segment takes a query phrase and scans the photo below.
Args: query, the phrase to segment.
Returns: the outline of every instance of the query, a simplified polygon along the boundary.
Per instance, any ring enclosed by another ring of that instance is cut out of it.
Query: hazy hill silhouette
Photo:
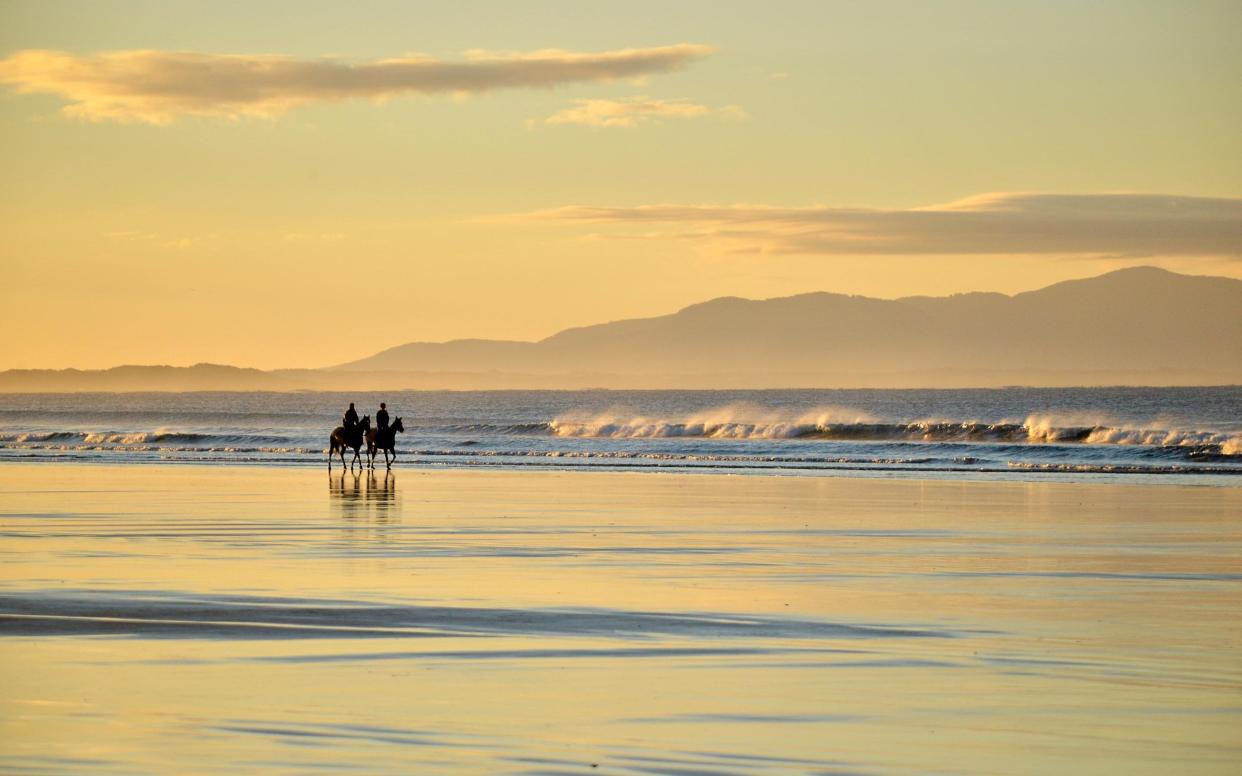
[[[937,373],[937,385],[955,373],[994,375],[990,383],[1021,383],[1040,373],[1081,373],[1085,378],[1114,372],[1125,375],[1191,373],[1215,380],[1242,381],[1242,280],[1182,275],[1151,267],[1138,267],[1019,294],[978,293],[886,300],[821,292],[759,301],[727,297],[689,306],[675,314],[569,329],[536,343],[477,340],[402,345],[334,369],[351,370],[576,373],[664,376],[679,384],[690,375],[733,376],[730,382],[793,385],[783,377],[816,376],[815,384],[831,384],[834,374],[855,383],[859,377],[901,382],[900,376]]]
[[[976,293],[886,300],[819,292],[761,301],[727,297],[692,305],[674,314],[569,329],[537,342],[470,340],[400,345],[360,360],[325,369],[258,371],[211,365],[188,367],[121,367],[111,370],[11,370],[0,374],[0,391],[391,389],[405,388],[774,387],[938,387],[1024,385],[1198,385],[1242,383],[1242,280],[1186,275],[1140,266],[1015,295]]]

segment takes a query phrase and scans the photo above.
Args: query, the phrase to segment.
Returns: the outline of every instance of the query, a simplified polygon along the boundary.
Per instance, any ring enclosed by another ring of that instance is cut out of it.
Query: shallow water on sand
[[[7,772],[378,771],[558,774],[907,773],[1229,773],[1242,761],[1242,626],[1242,490],[1229,487],[898,481],[616,473],[415,470],[356,475],[288,468],[0,465],[0,767]]]

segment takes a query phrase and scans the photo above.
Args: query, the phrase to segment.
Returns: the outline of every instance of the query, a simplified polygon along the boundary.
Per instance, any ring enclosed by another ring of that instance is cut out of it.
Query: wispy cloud
[[[133,50],[84,55],[45,50],[24,50],[0,60],[0,81],[23,93],[52,93],[69,101],[65,113],[92,120],[134,121],[165,125],[180,116],[273,117],[302,104],[357,99],[381,100],[408,94],[469,94],[501,89],[549,87],[572,83],[612,81],[677,70],[713,51],[709,46],[686,44],[588,53],[554,50],[519,53],[468,52],[465,60],[449,62],[417,55],[358,64],[330,58],[305,60],[273,55],[241,55]]]
[[[716,115],[727,118],[746,119],[746,113],[738,106],[728,106],[718,109],[684,100],[663,100],[637,96],[622,100],[602,99],[576,99],[573,106],[559,111],[544,119],[543,123],[551,125],[575,124],[596,127],[611,127],[632,128],[666,118],[683,119]]]
[[[1242,259],[1242,199],[1146,194],[1071,194],[991,193],[930,207],[895,210],[829,207],[784,208],[759,206],[657,205],[631,207],[565,207],[518,215],[518,220],[633,225],[668,224],[677,227],[671,231],[641,233],[644,239],[688,239],[721,241],[729,250],[783,254],[856,255],[1048,254],[1132,257],[1167,256],[1223,256]]]

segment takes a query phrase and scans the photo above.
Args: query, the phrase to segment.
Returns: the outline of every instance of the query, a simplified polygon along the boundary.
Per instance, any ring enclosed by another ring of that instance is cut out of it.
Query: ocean
[[[344,393],[217,392],[102,394],[0,394],[0,460],[130,463],[174,462],[324,466],[328,436],[351,400],[362,414],[373,416],[380,401],[387,401],[392,418],[402,417],[406,433],[398,438],[399,466],[629,469],[735,473],[834,474],[939,478],[1101,480],[1233,484],[1242,471],[1242,386],[1195,388],[1014,388],[985,390],[531,391]]]
[[[1042,773],[1227,774],[1241,761],[1242,503],[1238,388],[1193,390],[799,391],[7,395],[0,400],[0,773],[494,773],[518,776],[718,774],[999,775]],[[326,437],[350,399],[369,415],[383,399],[407,428],[394,469],[325,471]]]

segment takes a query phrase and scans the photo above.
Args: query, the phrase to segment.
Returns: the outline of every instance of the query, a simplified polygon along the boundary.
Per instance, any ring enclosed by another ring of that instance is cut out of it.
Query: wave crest
[[[796,439],[820,433],[834,426],[858,425],[874,422],[874,418],[864,411],[837,407],[821,407],[797,414],[739,404],[733,404],[679,418],[666,419],[641,416],[625,416],[615,411],[588,417],[571,416],[553,419],[548,425],[553,434],[564,437],[649,438],[690,437],[721,439]]]
[[[122,447],[146,445],[178,445],[209,446],[215,444],[246,443],[259,443],[278,444],[287,441],[285,437],[242,433],[226,434],[215,434],[165,430],[125,432],[117,431],[71,431],[0,433],[0,445],[11,446],[46,444]]]
[[[878,421],[863,411],[833,407],[795,414],[738,405],[729,406],[681,417],[660,418],[611,412],[588,417],[572,416],[558,417],[546,425],[555,436],[566,437],[626,439],[684,438],[758,440],[805,439],[893,442],[959,442],[968,443],[1128,445],[1178,449],[1191,457],[1230,457],[1242,455],[1242,436],[1207,430],[1110,425],[1102,421],[1031,413],[1024,421],[995,421],[926,419],[890,422]]]

